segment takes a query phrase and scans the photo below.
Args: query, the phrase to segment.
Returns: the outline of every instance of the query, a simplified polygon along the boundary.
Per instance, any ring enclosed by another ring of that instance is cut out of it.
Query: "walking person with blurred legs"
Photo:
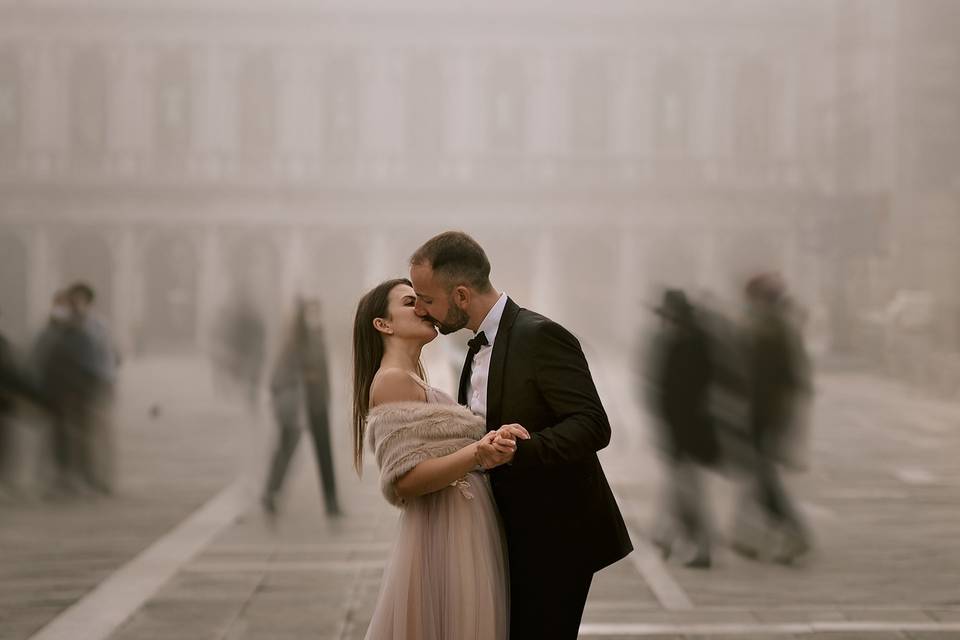
[[[51,411],[48,430],[47,450],[52,470],[52,476],[46,494],[49,498],[66,497],[73,494],[77,488],[73,474],[76,453],[67,412],[75,374],[64,340],[71,317],[68,291],[64,289],[54,295],[47,323],[35,340],[30,355],[30,364],[34,378],[49,400]]]
[[[14,421],[18,402],[25,400],[42,409],[49,409],[49,400],[16,355],[14,349],[5,336],[0,333],[0,497],[7,494],[13,495],[18,493],[15,427]]]
[[[753,482],[744,493],[739,510],[738,529],[744,530],[743,523],[752,511],[757,511],[763,520],[758,525],[768,527],[775,537],[773,560],[785,564],[792,563],[810,550],[812,537],[806,522],[784,484],[779,467],[790,459],[790,447],[799,404],[809,389],[809,371],[804,357],[798,349],[798,338],[789,316],[790,312],[782,283],[778,277],[767,274],[751,279],[745,289],[749,314],[746,345],[749,376],[749,428],[756,454]],[[749,557],[757,557],[760,551],[758,541],[745,538],[743,534],[735,531],[733,549]]]
[[[713,374],[708,338],[684,292],[672,289],[664,292],[662,305],[656,310],[662,319],[662,324],[655,337],[650,365],[649,402],[662,427],[662,446],[667,472],[665,499],[653,540],[666,559],[674,551],[677,534],[682,534],[685,542],[693,547],[693,553],[685,558],[685,565],[692,568],[709,568],[711,564],[711,532],[701,466],[715,464],[718,454],[716,438],[708,410],[709,392]]]
[[[102,495],[110,494],[115,490],[116,474],[113,411],[116,371],[119,359],[106,326],[94,312],[95,292],[90,285],[79,281],[68,289],[68,297],[71,313],[63,338],[63,343],[72,373],[65,412],[71,428],[76,469],[87,487]]]
[[[316,460],[325,509],[328,516],[337,516],[341,513],[337,493],[329,424],[330,387],[325,339],[323,333],[321,308],[318,300],[301,298],[297,300],[294,316],[283,343],[273,371],[270,388],[277,429],[277,438],[262,499],[264,510],[271,516],[277,513],[277,500],[285,482],[290,462],[302,435],[300,419],[302,407],[306,409],[306,416]]]

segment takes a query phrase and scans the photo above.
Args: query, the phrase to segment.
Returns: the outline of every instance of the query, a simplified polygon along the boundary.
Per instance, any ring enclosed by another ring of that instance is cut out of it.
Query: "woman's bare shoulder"
[[[398,368],[386,368],[379,371],[371,386],[370,395],[370,408],[383,404],[394,402],[426,402],[425,390],[413,378],[406,370]]]

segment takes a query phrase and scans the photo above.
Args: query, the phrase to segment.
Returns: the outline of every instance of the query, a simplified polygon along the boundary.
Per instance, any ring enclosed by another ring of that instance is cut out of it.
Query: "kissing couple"
[[[633,546],[596,454],[610,442],[611,428],[578,340],[558,323],[520,306],[490,283],[490,263],[482,247],[466,233],[451,231],[435,236],[422,245],[410,258],[410,277],[385,281],[361,297],[355,317],[353,416],[355,468],[362,471],[364,448],[371,450],[379,467],[381,489],[387,501],[401,509],[399,532],[366,636],[367,640],[560,640],[576,638],[594,573],[628,555]],[[436,337],[466,328],[473,332],[455,400],[427,383],[420,357],[422,348]]]

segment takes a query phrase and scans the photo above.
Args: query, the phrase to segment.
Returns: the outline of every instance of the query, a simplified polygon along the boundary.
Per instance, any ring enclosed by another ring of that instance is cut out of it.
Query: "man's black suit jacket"
[[[487,395],[487,428],[496,429],[504,424],[519,423],[531,433],[531,440],[520,441],[512,463],[495,469],[490,474],[494,495],[504,523],[510,555],[511,570],[565,567],[592,573],[626,556],[633,549],[626,527],[595,452],[608,445],[612,432],[579,342],[570,332],[542,315],[521,308],[508,297],[491,353]]]

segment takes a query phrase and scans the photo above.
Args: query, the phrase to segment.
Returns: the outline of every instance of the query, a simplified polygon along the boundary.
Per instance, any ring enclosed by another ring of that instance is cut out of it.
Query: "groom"
[[[593,573],[626,556],[632,549],[626,527],[595,453],[609,444],[611,429],[578,340],[562,326],[519,305],[494,289],[489,280],[490,264],[481,246],[466,233],[449,231],[434,237],[421,246],[411,257],[411,278],[417,296],[416,313],[432,321],[444,335],[466,327],[474,332],[459,387],[459,402],[486,419],[488,430],[516,422],[531,432],[530,440],[518,440],[514,455],[502,458],[491,445],[483,453],[485,466],[502,463],[489,474],[506,533],[509,556],[511,639],[516,640],[576,638]]]

